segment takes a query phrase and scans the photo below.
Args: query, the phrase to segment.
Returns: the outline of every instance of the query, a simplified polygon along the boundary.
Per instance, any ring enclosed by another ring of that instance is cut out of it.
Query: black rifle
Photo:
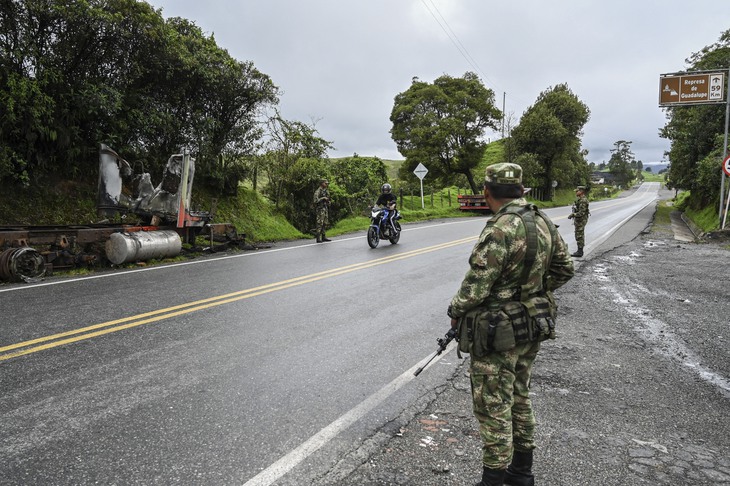
[[[454,328],[452,328],[446,333],[444,338],[438,338],[437,341],[439,348],[434,354],[424,365],[419,368],[414,372],[414,376],[418,376],[428,365],[432,360],[441,354],[445,351],[447,347],[452,340],[456,338],[457,334],[457,330]]]

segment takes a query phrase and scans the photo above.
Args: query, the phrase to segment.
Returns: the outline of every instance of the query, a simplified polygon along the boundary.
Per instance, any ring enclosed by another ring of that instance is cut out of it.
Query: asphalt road
[[[412,373],[434,349],[435,339],[446,330],[445,308],[463,276],[469,251],[484,223],[483,217],[405,225],[400,244],[369,249],[363,232],[328,243],[292,242],[267,250],[194,260],[187,263],[122,272],[105,272],[89,278],[53,279],[34,285],[4,285],[0,287],[0,421],[0,484],[312,484],[343,468],[343,458],[366,456],[384,428],[423,408],[453,376],[454,366],[441,359],[415,380]],[[633,237],[630,216],[654,202],[659,185],[646,185],[624,198],[590,207],[593,215],[587,228],[588,254],[610,239]],[[574,249],[567,207],[548,211]]]

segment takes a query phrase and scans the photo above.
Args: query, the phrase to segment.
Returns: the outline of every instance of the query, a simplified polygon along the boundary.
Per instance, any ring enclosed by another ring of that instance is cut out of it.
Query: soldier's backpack
[[[526,229],[526,242],[527,248],[520,280],[519,299],[507,302],[496,308],[480,307],[468,312],[459,319],[458,329],[459,341],[458,351],[471,354],[476,357],[481,357],[493,351],[506,351],[521,343],[555,338],[555,323],[557,308],[552,292],[546,290],[547,270],[550,266],[557,237],[557,229],[550,219],[539,211],[537,207],[531,204],[526,206],[509,206],[501,217],[507,214],[515,214],[520,217]],[[551,250],[548,256],[546,271],[543,276],[542,289],[538,292],[530,294],[527,283],[530,271],[535,262],[538,244],[535,217],[538,213],[546,221],[551,237]]]

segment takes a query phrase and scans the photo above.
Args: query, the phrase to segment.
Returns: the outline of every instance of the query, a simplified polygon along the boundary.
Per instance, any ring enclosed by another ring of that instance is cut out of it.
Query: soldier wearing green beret
[[[586,195],[587,191],[586,186],[577,186],[576,191],[576,200],[573,205],[571,214],[567,217],[574,220],[575,237],[578,249],[570,256],[577,257],[583,257],[584,253],[585,239],[585,228],[590,214],[589,207],[589,203]]]
[[[501,163],[486,167],[484,193],[489,206],[496,213],[488,221],[471,253],[468,270],[448,309],[452,327],[457,328],[466,314],[478,308],[499,308],[503,303],[521,299],[521,289],[530,295],[546,295],[567,282],[575,273],[567,245],[547,216],[523,198],[522,169],[518,164]],[[470,367],[474,412],[479,424],[483,447],[483,461],[482,480],[476,486],[511,485],[535,485],[532,470],[533,450],[535,446],[535,420],[529,395],[529,387],[533,364],[540,347],[540,341],[536,340],[517,344],[507,351],[490,351],[481,357],[472,352]],[[533,224],[530,234],[538,236],[530,244],[534,252],[531,266],[525,262],[528,251],[528,233],[525,221],[520,215],[527,211],[531,212]]]

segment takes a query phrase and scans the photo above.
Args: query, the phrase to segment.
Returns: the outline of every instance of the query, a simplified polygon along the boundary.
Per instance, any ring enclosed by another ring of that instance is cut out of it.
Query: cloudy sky
[[[591,118],[584,130],[583,147],[589,151],[588,160],[597,163],[608,160],[614,141],[631,140],[633,153],[646,164],[660,161],[670,145],[657,134],[667,119],[658,105],[659,75],[686,69],[685,59],[716,42],[724,31],[730,29],[730,4],[725,0],[421,0],[163,0],[148,1],[166,17],[183,17],[193,21],[236,59],[250,61],[282,90],[280,109],[286,119],[314,123],[321,137],[333,142],[332,158],[355,154],[402,160],[390,136],[390,117],[395,95],[408,89],[413,77],[429,82],[444,74],[458,77],[471,70],[495,93],[495,103],[514,119],[514,125],[542,91],[564,82],[591,109]],[[501,133],[489,133],[493,140]]]

